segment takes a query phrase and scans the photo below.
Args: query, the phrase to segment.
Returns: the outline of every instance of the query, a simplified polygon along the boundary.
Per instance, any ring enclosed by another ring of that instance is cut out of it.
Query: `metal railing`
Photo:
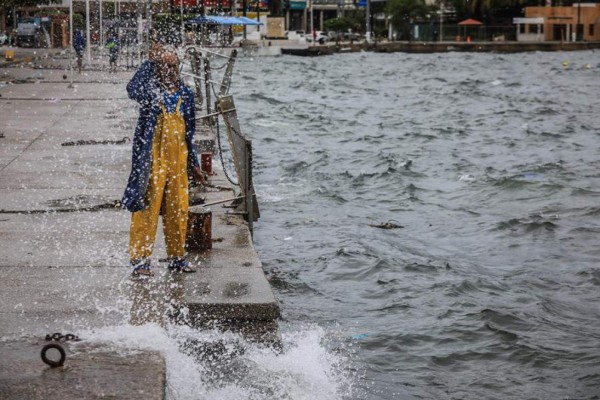
[[[253,223],[258,219],[260,214],[252,181],[252,142],[242,133],[233,98],[229,91],[231,84],[233,69],[237,55],[237,51],[233,49],[230,55],[225,55],[196,46],[188,46],[185,51],[186,57],[190,61],[191,73],[182,72],[182,74],[193,78],[195,91],[196,107],[198,111],[203,109],[207,112],[196,119],[206,122],[217,139],[219,156],[225,175],[233,185],[239,186],[240,193],[233,205],[237,213],[242,214],[248,223],[249,229],[253,233]],[[233,181],[229,176],[222,154],[219,117],[221,117],[225,126],[233,163],[238,182]],[[218,57],[226,59],[226,63],[217,67],[213,66],[211,60]],[[213,78],[213,72],[223,70],[223,75],[220,82]],[[216,98],[214,108],[212,108],[212,98]]]

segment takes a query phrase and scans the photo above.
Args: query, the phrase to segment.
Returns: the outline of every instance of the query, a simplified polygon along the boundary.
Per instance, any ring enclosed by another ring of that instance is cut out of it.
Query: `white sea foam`
[[[258,198],[261,203],[276,203],[282,201],[284,198],[282,194],[278,192],[277,186],[267,185],[255,185],[256,191],[257,189]]]
[[[464,174],[459,177],[459,181],[464,182],[472,182],[476,179],[474,177],[468,174]]]
[[[255,119],[250,122],[250,125],[254,125],[254,126],[267,128],[280,127],[287,125],[287,124],[277,121],[275,121],[267,119]]]
[[[113,350],[123,354],[144,350],[158,351],[165,357],[167,369],[167,397],[172,400],[211,399],[217,400],[234,399],[314,399],[317,392],[320,400],[345,398],[353,386],[345,371],[346,359],[342,356],[328,351],[323,344],[325,332],[322,328],[311,326],[282,334],[283,351],[279,352],[267,347],[247,342],[243,338],[233,334],[226,334],[214,331],[199,331],[186,326],[171,325],[164,328],[154,323],[140,326],[125,325],[108,327],[80,332],[80,336],[86,342],[103,343],[102,351]],[[221,344],[217,351],[194,352],[194,346],[201,349],[214,343]]]

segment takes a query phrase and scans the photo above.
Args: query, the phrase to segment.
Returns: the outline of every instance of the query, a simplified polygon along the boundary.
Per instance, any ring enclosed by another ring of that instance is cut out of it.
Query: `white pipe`
[[[371,38],[370,9],[370,0],[366,0],[366,7],[365,11],[366,17],[366,27],[365,40],[369,43],[371,42]]]
[[[184,31],[183,12],[183,0],[179,0],[180,2],[180,8],[181,26],[181,46],[183,47],[185,42],[184,39]]]
[[[314,13],[313,4],[314,0],[311,0],[310,5],[310,12],[311,16],[310,27],[310,36],[312,39],[312,44],[314,47],[316,39],[313,33],[314,31]]]
[[[214,55],[217,56],[229,59],[231,59],[231,56],[225,55],[217,52],[211,51],[205,48],[198,46],[188,45],[190,46],[186,46],[186,52],[187,50],[188,49],[193,48],[201,52],[209,53]]]
[[[100,45],[99,47],[101,56],[103,53],[103,42],[104,44],[103,35],[103,12],[102,7],[103,5],[102,0],[99,0],[99,20],[100,40]]]
[[[143,0],[137,0],[137,10],[136,8],[137,16],[137,24],[138,22],[137,31],[138,29],[137,35],[138,41],[137,46],[138,54],[138,58],[140,65],[142,62],[142,53],[141,49],[143,40],[142,23],[143,20],[142,13],[141,5]]]
[[[440,24],[439,41],[442,42],[443,40],[443,9],[444,11],[443,5],[443,1],[441,1],[440,4]]]
[[[73,41],[73,0],[70,0],[69,5],[69,31],[70,39],[69,46],[70,44],[69,51],[69,56],[70,76],[70,87],[73,87],[73,74],[72,55],[74,50]]]
[[[87,42],[86,49],[88,64],[91,64],[91,45],[90,24],[90,17],[89,0],[86,0],[86,40]]]
[[[209,82],[215,84],[220,84],[221,82],[211,80],[207,80],[204,78],[194,74],[181,71],[180,74],[183,75],[192,77],[200,80]]]
[[[209,206],[223,203],[227,202],[242,199],[246,197],[244,196],[238,196],[238,197],[222,200],[212,202],[201,204],[199,205],[204,206]]]

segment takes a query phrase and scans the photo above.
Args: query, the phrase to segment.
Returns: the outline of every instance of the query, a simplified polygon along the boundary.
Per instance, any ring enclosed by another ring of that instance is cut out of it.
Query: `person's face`
[[[161,56],[164,52],[164,48],[160,43],[154,42],[153,44],[152,42],[149,52],[149,59],[152,61],[160,61]]]
[[[177,56],[174,53],[166,52],[161,55],[160,60],[158,64],[158,72],[161,79],[162,80],[167,83],[174,83],[178,80],[179,76],[179,68]]]

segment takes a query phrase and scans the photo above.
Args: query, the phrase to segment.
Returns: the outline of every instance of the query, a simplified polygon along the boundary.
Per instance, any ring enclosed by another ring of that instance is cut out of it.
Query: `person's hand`
[[[204,185],[206,184],[206,180],[205,175],[200,166],[195,166],[192,171],[194,180],[198,183]]]

